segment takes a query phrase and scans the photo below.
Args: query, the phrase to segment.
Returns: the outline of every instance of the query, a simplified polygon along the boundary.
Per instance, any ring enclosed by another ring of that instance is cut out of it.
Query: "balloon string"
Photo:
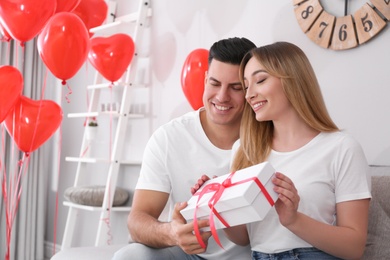
[[[44,83],[42,87],[40,102],[37,115],[36,122],[40,122],[41,110],[42,110],[44,95],[46,87],[47,77],[48,76],[47,69],[44,78]],[[29,151],[30,151],[33,149],[35,140],[36,139],[36,135],[38,130],[38,124],[35,124],[35,125],[34,129],[30,146]]]
[[[0,169],[2,172],[2,180],[1,184],[2,188],[2,195],[6,211],[6,237],[7,249],[5,257],[7,259],[9,259],[9,253],[10,241],[8,229],[9,217],[7,213],[8,211],[8,201],[7,184],[7,180],[6,167],[3,168],[3,164],[1,163],[3,156],[4,158],[5,150],[5,133],[3,124],[1,124],[1,125],[2,145],[1,150],[2,151],[0,163]]]
[[[111,230],[110,218],[111,216],[111,186],[110,182],[106,185],[108,185],[108,203],[109,201],[106,211],[107,209],[107,217],[102,219],[102,221],[106,224],[107,228],[107,245],[110,245],[113,238],[113,236]]]
[[[72,90],[69,85],[64,79],[62,82],[62,85],[66,85],[68,90],[68,92],[65,96],[66,102],[69,103],[70,103],[69,95],[71,95],[73,93]]]
[[[8,190],[9,193],[7,193],[6,174],[4,174],[4,178],[2,183],[3,195],[5,202],[6,213],[5,211],[6,218],[6,232],[7,248],[7,252],[5,258],[9,260],[10,254],[10,247],[12,231],[13,226],[16,216],[22,192],[22,186],[21,179],[26,175],[30,158],[29,154],[25,153],[22,160],[20,160],[18,164],[19,168],[18,174],[13,174],[15,178],[10,178]]]
[[[116,158],[112,158],[112,137],[113,119],[113,88],[113,84],[110,84],[109,88],[110,90],[110,112],[109,110],[110,116],[110,122],[109,127],[110,125],[109,136],[109,158],[112,160]]]
[[[58,149],[58,155],[57,160],[58,164],[57,171],[57,178],[56,197],[55,208],[54,225],[53,244],[53,256],[56,252],[56,245],[57,231],[57,227],[59,203],[59,189],[58,189],[60,177],[60,167],[61,161],[62,133],[62,126],[60,126],[59,131],[59,135],[58,144],[59,142]]]
[[[11,46],[11,42],[9,42],[7,46],[7,51],[6,60],[9,61],[10,59]]]

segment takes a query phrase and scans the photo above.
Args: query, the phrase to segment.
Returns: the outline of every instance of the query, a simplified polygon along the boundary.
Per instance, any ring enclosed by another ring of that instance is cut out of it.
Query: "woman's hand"
[[[298,209],[300,198],[293,182],[288,177],[281,173],[277,172],[272,180],[274,187],[274,191],[279,194],[278,199],[275,204],[275,209],[279,216],[280,223],[284,226],[288,226],[296,220],[298,213],[297,211]]]
[[[200,179],[198,179],[197,183],[192,187],[191,188],[191,194],[194,195],[206,181],[210,180],[210,178],[206,175],[202,175]]]

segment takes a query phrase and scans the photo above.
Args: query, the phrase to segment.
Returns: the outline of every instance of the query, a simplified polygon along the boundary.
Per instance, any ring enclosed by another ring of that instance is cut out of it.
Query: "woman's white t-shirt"
[[[299,211],[319,221],[332,225],[336,225],[337,214],[336,209],[336,204],[341,202],[360,199],[371,198],[371,184],[368,169],[368,164],[361,146],[349,135],[341,131],[332,133],[321,133],[304,146],[294,151],[286,152],[271,151],[268,161],[272,164],[276,171],[284,174],[292,180],[300,195]],[[296,248],[313,247],[280,224],[275,208],[272,208],[262,221],[247,224],[252,250],[264,253],[277,253]]]

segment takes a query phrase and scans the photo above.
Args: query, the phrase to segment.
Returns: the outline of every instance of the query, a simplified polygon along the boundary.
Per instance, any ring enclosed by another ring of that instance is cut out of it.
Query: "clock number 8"
[[[364,17],[361,18],[361,21],[364,27],[364,31],[367,32],[368,32],[372,29],[373,25],[372,21],[368,20],[366,20],[368,16],[368,12]]]
[[[314,9],[314,7],[313,6],[309,6],[301,13],[301,17],[304,19],[307,19],[309,17],[310,13],[313,13]]]

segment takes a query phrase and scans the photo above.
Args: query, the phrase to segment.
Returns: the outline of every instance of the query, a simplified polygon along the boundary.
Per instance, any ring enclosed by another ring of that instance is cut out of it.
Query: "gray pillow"
[[[105,190],[105,186],[94,185],[92,186],[87,186],[71,187],[65,190],[64,196],[68,201],[79,204],[84,205],[91,206],[95,206],[99,207],[102,206]],[[113,201],[113,206],[120,206],[126,203],[129,198],[129,193],[124,189],[117,187],[116,188]]]
[[[369,213],[368,234],[366,248],[364,255],[362,259],[368,260],[377,259],[387,259],[390,255],[390,248],[389,244],[390,238],[390,194],[389,190],[390,184],[390,176],[372,176],[372,196]]]

